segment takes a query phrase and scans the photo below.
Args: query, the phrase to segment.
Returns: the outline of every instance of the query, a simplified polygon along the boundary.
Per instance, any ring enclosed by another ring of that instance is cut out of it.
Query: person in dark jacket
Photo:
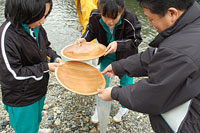
[[[138,47],[142,40],[140,35],[141,27],[140,23],[138,20],[136,15],[125,9],[124,0],[101,0],[99,1],[98,2],[98,11],[97,9],[92,11],[90,16],[89,23],[85,32],[82,37],[75,42],[76,44],[80,44],[87,41],[88,42],[96,38],[98,42],[106,46],[107,48],[104,56],[99,58],[100,67],[100,71],[102,71],[111,63],[116,60],[122,59],[134,54],[138,53]],[[124,116],[128,111],[128,109],[122,106],[119,110],[117,114],[112,118],[116,122],[120,122],[123,115]],[[133,84],[133,78],[126,75],[123,75],[120,79],[120,84],[121,86],[125,86],[131,84]],[[94,114],[91,119],[92,123],[96,123],[98,122],[97,107]],[[109,86],[110,78],[109,78],[105,76],[106,82],[106,87],[108,87]]]
[[[48,40],[47,35],[42,25],[45,19],[51,11],[52,7],[52,0],[6,0],[5,11],[5,15],[6,21],[1,25],[0,30],[1,41],[0,44],[0,81],[4,106],[9,114],[9,118],[11,126],[15,131],[17,133],[32,133],[43,132],[43,133],[52,131],[49,129],[38,129],[42,118],[42,111],[46,94],[49,77],[49,71],[55,71],[55,68],[59,66],[59,64],[64,62],[56,53],[50,46],[50,42]],[[47,58],[47,55],[50,59],[50,64]]]
[[[129,57],[113,63],[106,68],[102,73],[111,76],[116,75],[120,76],[127,74],[136,77],[146,76],[136,83],[128,86],[121,87],[121,86],[109,88],[102,90],[98,90],[99,92],[98,96],[102,99],[108,101],[113,99],[119,101],[124,106],[132,110],[144,113],[149,114],[150,119],[153,130],[157,133],[170,133],[174,132],[183,133],[200,133],[200,55],[200,5],[194,0],[138,0],[142,8],[144,9],[144,13],[149,21],[150,26],[154,27],[159,33],[149,45],[150,47],[143,52]]]

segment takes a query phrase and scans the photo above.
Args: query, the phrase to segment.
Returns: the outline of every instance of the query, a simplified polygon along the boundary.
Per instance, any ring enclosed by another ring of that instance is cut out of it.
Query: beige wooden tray
[[[97,89],[104,89],[106,84],[105,80],[103,76],[98,69],[85,63],[74,61],[67,61],[56,69],[55,74],[58,81],[62,86],[71,91],[78,94],[87,95],[92,95],[97,94]]]
[[[94,59],[98,58],[104,55],[106,47],[102,44],[98,43],[87,42],[83,43],[82,42],[81,46],[80,46],[76,44],[71,44],[63,48],[61,51],[62,56],[63,56],[68,59],[71,60],[78,61],[82,61]]]

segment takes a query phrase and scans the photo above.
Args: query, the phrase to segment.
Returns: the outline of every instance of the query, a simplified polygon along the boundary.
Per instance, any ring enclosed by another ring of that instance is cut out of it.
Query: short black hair
[[[146,8],[150,10],[152,13],[157,14],[161,16],[165,16],[165,15],[167,11],[170,7],[173,7],[180,10],[184,11],[188,9],[188,8],[192,6],[195,0],[137,0],[142,8]]]
[[[43,17],[46,9],[46,3],[49,3],[50,5],[50,9],[46,17],[50,14],[53,5],[52,0],[6,0],[5,9],[5,18],[9,21],[16,27],[21,27],[22,24],[30,24],[39,20]]]
[[[114,19],[116,19],[118,15],[119,12],[123,12],[125,8],[125,4],[124,0],[99,0],[98,3],[98,7],[99,11],[103,14],[101,15],[107,17]]]

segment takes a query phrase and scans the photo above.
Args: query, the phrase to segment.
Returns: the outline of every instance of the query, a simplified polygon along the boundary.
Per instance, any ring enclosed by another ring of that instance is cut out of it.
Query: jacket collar
[[[26,30],[30,30],[29,29],[28,27],[24,27],[22,26],[17,28],[11,24],[12,29],[13,28],[15,32],[23,36],[27,36],[27,34],[30,35]],[[36,28],[38,29],[36,30],[39,30],[40,26]],[[7,19],[6,22],[9,22]]]
[[[149,46],[154,47],[159,47],[159,44],[166,38],[178,32],[183,28],[194,21],[200,17],[200,14],[197,12],[200,12],[200,5],[195,1],[193,5],[186,11],[182,14],[174,24],[174,25],[168,28],[162,32],[158,34],[155,38],[149,45]]]

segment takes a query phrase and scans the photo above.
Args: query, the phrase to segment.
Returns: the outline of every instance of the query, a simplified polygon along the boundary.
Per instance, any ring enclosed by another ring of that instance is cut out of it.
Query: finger
[[[78,40],[76,40],[74,44],[77,45],[78,45]]]
[[[110,71],[111,69],[112,71],[111,66],[112,65],[108,65],[102,72],[103,75],[104,73],[104,75]]]
[[[106,53],[111,47],[111,44],[110,44],[106,47],[106,51],[105,49]]]
[[[110,51],[113,49],[110,49],[106,51],[104,55],[105,56],[110,53]]]
[[[79,48],[81,46],[81,42],[79,40],[78,44]]]
[[[107,72],[105,75],[108,77],[110,77],[110,74]]]
[[[60,63],[56,63],[55,62],[54,67],[56,67],[60,66]]]
[[[103,89],[97,89],[98,94],[102,93],[103,91]]]
[[[98,97],[103,100],[103,97],[101,93],[97,94]]]
[[[109,44],[106,48],[106,50],[104,51],[108,51],[110,49],[111,45]]]
[[[61,61],[59,64],[59,65],[63,65],[65,63]]]
[[[114,75],[110,72],[107,72],[105,75],[109,77],[112,77]]]
[[[101,72],[104,76],[107,72],[107,69],[105,69]]]
[[[55,62],[58,63],[60,63],[62,60],[63,59],[57,58]]]

